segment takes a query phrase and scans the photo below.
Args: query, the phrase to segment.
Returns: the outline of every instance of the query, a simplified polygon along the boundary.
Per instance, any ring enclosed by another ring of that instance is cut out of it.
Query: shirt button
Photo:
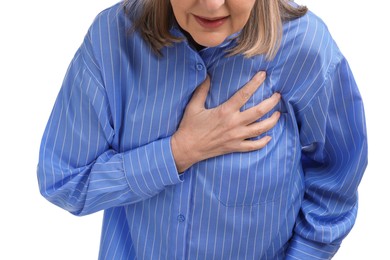
[[[200,71],[203,70],[204,66],[200,63],[197,63],[196,65],[196,69]]]
[[[181,214],[177,216],[177,221],[180,222],[184,222],[185,220],[185,219],[184,215]]]

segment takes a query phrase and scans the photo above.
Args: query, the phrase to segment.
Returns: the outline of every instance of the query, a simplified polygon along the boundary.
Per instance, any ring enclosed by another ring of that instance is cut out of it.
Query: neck
[[[197,43],[188,32],[180,28],[180,29],[182,32],[186,37],[190,46],[194,47],[197,51],[199,51],[205,48],[205,46],[203,46]]]

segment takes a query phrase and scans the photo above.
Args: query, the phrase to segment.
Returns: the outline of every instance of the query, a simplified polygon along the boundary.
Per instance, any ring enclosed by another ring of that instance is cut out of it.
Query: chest
[[[251,79],[255,73],[261,69],[267,70],[265,66],[261,61],[254,59],[246,59],[240,56],[232,57],[205,58],[190,51],[182,51],[180,56],[178,51],[170,50],[173,52],[166,54],[166,58],[158,59],[149,53],[146,57],[137,53],[134,57],[130,57],[125,65],[127,70],[119,75],[115,84],[109,88],[110,103],[116,135],[113,144],[123,151],[141,146],[156,140],[170,136],[176,131],[188,102],[191,98],[194,91],[205,79],[208,74],[211,79],[210,90],[204,107],[210,108],[218,106],[227,100]],[[275,81],[269,78],[242,108],[244,110],[256,105],[266,98],[270,97],[274,91]],[[281,111],[283,104],[274,109]]]

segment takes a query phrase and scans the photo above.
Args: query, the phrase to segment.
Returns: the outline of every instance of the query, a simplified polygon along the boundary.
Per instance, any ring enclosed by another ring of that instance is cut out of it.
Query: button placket
[[[204,65],[201,63],[197,63],[196,65],[196,69],[199,71],[203,70],[204,69]]]

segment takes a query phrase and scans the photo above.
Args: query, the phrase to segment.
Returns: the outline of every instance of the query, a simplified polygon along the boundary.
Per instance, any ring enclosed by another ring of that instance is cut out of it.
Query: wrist
[[[182,141],[180,137],[175,133],[172,137],[171,140],[171,147],[173,156],[176,166],[178,172],[181,173],[183,172],[193,165],[196,161],[197,160],[194,160],[195,156],[193,156],[191,147],[190,149],[188,143],[189,142]]]

